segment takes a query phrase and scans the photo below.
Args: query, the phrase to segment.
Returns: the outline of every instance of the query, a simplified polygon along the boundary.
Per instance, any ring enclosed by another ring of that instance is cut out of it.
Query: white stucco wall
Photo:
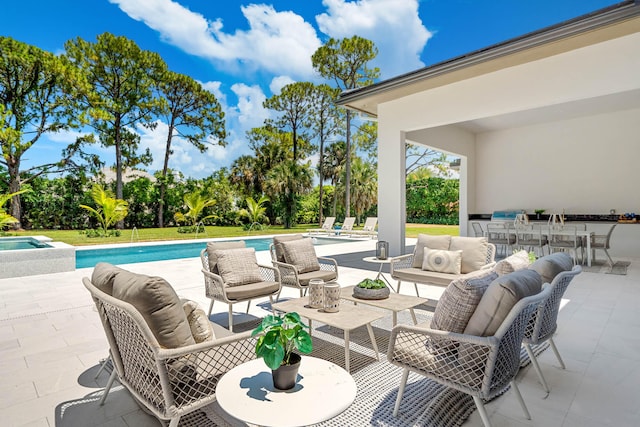
[[[636,163],[640,156],[640,109],[617,110],[606,107],[607,97],[620,94],[633,98],[640,95],[640,32],[630,35],[520,65],[506,67],[497,71],[416,93],[378,105],[379,147],[379,239],[390,241],[392,255],[404,252],[404,144],[406,139],[427,144],[462,157],[461,202],[461,234],[467,234],[464,219],[467,213],[490,213],[495,210],[517,208],[578,213],[608,213],[611,208],[619,212],[640,212],[640,200],[637,195]],[[548,109],[543,123],[477,133],[462,129],[459,124],[483,119],[492,122],[511,114],[534,115],[541,109]],[[607,114],[586,113],[579,108],[594,102],[604,105]],[[556,119],[555,112],[578,105],[570,119]]]
[[[531,212],[535,209],[545,209],[550,212],[606,214],[613,208],[618,212],[640,212],[640,197],[638,191],[637,169],[640,156],[640,109],[631,110],[535,125],[481,134],[477,134],[477,166],[475,178],[476,204],[474,213],[490,213],[495,210],[521,208]]]

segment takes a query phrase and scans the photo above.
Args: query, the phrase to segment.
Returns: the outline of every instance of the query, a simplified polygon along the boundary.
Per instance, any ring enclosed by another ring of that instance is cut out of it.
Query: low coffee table
[[[370,310],[356,305],[341,304],[338,312],[326,312],[321,309],[309,308],[308,303],[309,297],[302,297],[273,304],[273,309],[284,312],[297,312],[300,316],[308,319],[311,333],[312,331],[312,321],[314,320],[330,326],[335,327],[344,331],[345,350],[345,368],[349,373],[350,369],[350,331],[362,326],[366,326],[377,360],[379,360],[378,349],[374,334],[371,326],[371,322],[382,318],[386,315],[382,312]]]
[[[415,315],[414,308],[419,305],[428,302],[429,300],[425,298],[418,297],[391,292],[388,298],[377,300],[370,300],[353,297],[353,290],[355,286],[341,288],[341,298],[358,304],[359,303],[383,309],[391,310],[393,314],[393,326],[397,325],[397,313],[407,309],[410,311],[414,324],[417,324],[417,320]]]
[[[292,390],[282,391],[274,388],[271,371],[261,358],[240,365],[232,369],[223,376],[217,384],[216,393],[217,400],[222,409],[230,415],[247,423],[265,426],[289,427],[311,425],[327,420],[338,415],[351,405],[357,393],[357,387],[353,378],[344,369],[329,361],[303,355],[299,371],[299,381]]]

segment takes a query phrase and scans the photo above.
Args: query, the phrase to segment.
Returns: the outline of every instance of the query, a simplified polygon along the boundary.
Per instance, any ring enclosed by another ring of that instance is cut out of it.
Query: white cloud
[[[260,87],[256,85],[249,86],[243,83],[232,84],[231,90],[235,93],[238,98],[237,106],[232,110],[243,130],[248,130],[254,127],[262,126],[265,119],[269,118],[271,112],[263,106],[263,102],[266,100],[266,96]]]
[[[241,10],[249,24],[249,30],[244,31],[238,30],[231,34],[223,32],[223,23],[219,19],[212,21],[200,14],[193,12],[176,2],[169,0],[109,0],[134,19],[142,22],[160,33],[162,39],[194,55],[216,61],[223,61],[227,65],[265,70],[277,74],[287,72],[297,76],[308,77],[312,75],[313,71],[310,57],[321,44],[313,27],[300,16],[290,11],[278,12],[270,5],[254,5],[242,6]]]
[[[285,76],[278,76],[273,78],[269,86],[271,93],[275,95],[280,93],[283,87],[287,85],[295,82],[295,80],[294,80],[288,76],[284,75]]]
[[[357,35],[373,41],[380,52],[372,65],[380,67],[381,77],[387,78],[423,67],[424,63],[420,60],[420,56],[428,40],[432,35],[421,22],[418,13],[418,0],[358,0],[354,1],[338,0],[322,0],[328,11],[316,16],[316,20],[321,31],[326,34],[336,39],[347,38]]]

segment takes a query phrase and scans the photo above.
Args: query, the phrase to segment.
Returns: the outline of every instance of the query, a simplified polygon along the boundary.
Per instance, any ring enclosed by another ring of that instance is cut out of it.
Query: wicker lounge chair
[[[551,292],[548,298],[542,302],[533,316],[525,332],[523,344],[538,375],[540,381],[547,394],[550,390],[544,377],[536,357],[532,349],[531,345],[536,345],[548,341],[562,369],[566,369],[564,363],[553,340],[553,336],[557,328],[557,319],[562,297],[571,281],[582,271],[580,266],[574,266],[571,271],[564,271],[557,274],[550,284]]]
[[[530,419],[529,413],[515,381],[515,377],[520,367],[520,350],[524,333],[532,315],[538,306],[551,292],[551,287],[547,284],[541,292],[521,299],[513,306],[492,336],[479,336],[466,333],[457,333],[434,329],[424,326],[396,326],[392,330],[387,358],[392,363],[404,368],[394,410],[394,417],[398,414],[409,371],[413,371],[433,380],[472,396],[485,426],[490,427],[490,423],[483,401],[499,396],[510,383],[526,417]]]
[[[152,289],[158,290],[158,284],[166,291],[172,292],[171,299],[159,312],[163,315],[150,320],[154,315],[144,308],[152,302],[156,303],[158,294],[139,295],[136,306],[109,294],[109,278],[99,285],[93,276],[91,280],[83,278],[84,285],[91,294],[104,328],[109,345],[114,368],[99,404],[103,404],[116,377],[140,405],[159,419],[165,421],[170,420],[169,427],[176,427],[182,418],[190,425],[198,425],[197,421],[191,424],[187,421],[203,414],[197,410],[216,401],[216,386],[219,378],[233,367],[255,358],[255,340],[247,333],[232,335],[222,328],[217,329],[207,320],[215,335],[201,342],[197,342],[194,334],[184,345],[174,346],[167,342],[167,332],[159,332],[157,321],[164,322],[168,319],[178,320],[176,313],[184,316],[174,328],[167,324],[169,333],[191,331],[189,322],[177,296],[168,284],[161,279],[124,272],[130,280],[147,280]],[[120,273],[111,274],[111,286],[115,286],[113,277],[124,271],[110,266]],[[167,308],[175,311],[170,314],[166,313]]]
[[[317,256],[313,247],[311,239],[305,238],[300,234],[293,235],[284,235],[274,237],[273,242],[270,246],[270,252],[273,266],[279,270],[281,283],[282,285],[299,289],[302,297],[308,288],[310,279],[321,279],[326,282],[330,281],[334,281],[338,279],[338,266],[335,259]]]
[[[244,240],[237,242],[209,242],[206,248],[201,251],[202,271],[204,275],[206,296],[211,299],[208,315],[211,315],[214,302],[219,301],[228,304],[228,320],[229,330],[233,332],[233,318],[232,309],[234,303],[247,301],[247,314],[252,299],[268,297],[273,305],[273,296],[278,295],[281,289],[280,280],[280,275],[277,269],[271,266],[259,265],[252,249],[246,249]],[[239,249],[242,254],[242,258],[235,257],[236,267],[226,271],[220,271],[219,256],[236,253]]]

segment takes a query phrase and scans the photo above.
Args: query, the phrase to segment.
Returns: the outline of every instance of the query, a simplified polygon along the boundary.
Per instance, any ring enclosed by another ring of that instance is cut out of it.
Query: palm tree
[[[120,199],[116,199],[112,192],[104,189],[100,184],[94,184],[91,191],[92,199],[99,208],[94,208],[89,206],[80,204],[80,207],[87,210],[96,217],[102,228],[102,236],[106,238],[109,227],[123,220],[128,215],[128,203],[124,200]]]
[[[194,231],[196,231],[199,222],[213,217],[216,215],[210,215],[200,218],[200,216],[205,208],[214,204],[216,200],[207,198],[198,191],[184,194],[184,202],[188,209],[187,213],[175,212],[174,219],[178,222],[185,222],[190,221]]]
[[[241,215],[249,218],[251,223],[252,224],[261,224],[262,219],[266,217],[265,213],[267,208],[263,205],[270,200],[266,195],[262,195],[258,201],[256,201],[251,197],[246,197],[247,209],[241,211]]]
[[[0,232],[11,226],[20,222],[18,219],[9,214],[4,210],[3,206],[16,195],[24,193],[29,190],[21,190],[13,193],[5,194],[0,195]]]
[[[323,169],[326,177],[330,180],[332,186],[334,186],[334,195],[332,211],[332,216],[336,216],[337,204],[338,196],[340,192],[338,190],[338,185],[342,180],[344,176],[344,169],[346,146],[344,142],[340,141],[327,146]]]
[[[287,160],[275,166],[269,173],[265,185],[267,191],[273,195],[272,200],[276,200],[278,206],[283,213],[283,220],[285,228],[291,228],[295,221],[295,217],[297,209],[298,196],[304,192],[309,191],[312,184],[312,173],[309,162],[301,165],[291,160]]]
[[[377,174],[374,165],[368,162],[364,162],[361,158],[357,157],[353,161],[352,165],[351,200],[353,204],[357,222],[360,223],[362,215],[377,202]]]

